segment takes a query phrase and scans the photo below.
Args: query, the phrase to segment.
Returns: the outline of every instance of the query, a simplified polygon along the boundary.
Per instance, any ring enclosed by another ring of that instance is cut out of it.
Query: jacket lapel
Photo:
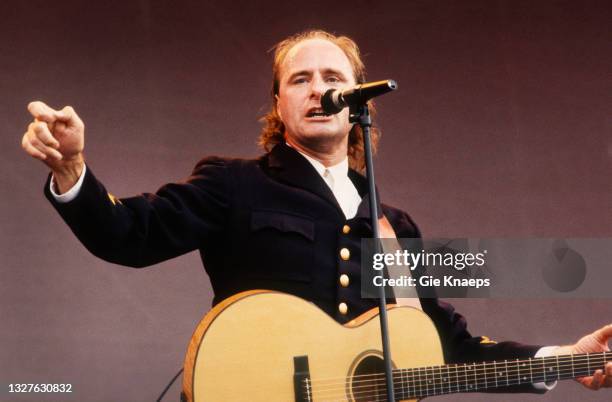
[[[301,188],[315,194],[335,206],[342,215],[343,213],[330,188],[312,165],[297,151],[282,142],[276,145],[268,155],[268,166],[270,169],[270,174],[278,180],[295,187]]]
[[[343,212],[331,190],[313,166],[298,152],[294,149],[281,142],[274,147],[268,155],[268,166],[270,169],[270,174],[278,180],[290,185],[304,189],[315,194],[335,206],[341,215],[344,216]],[[352,169],[349,169],[348,176],[355,186],[359,194],[362,198],[356,217],[369,218],[369,200],[368,195],[367,180],[364,176]],[[382,211],[379,205],[378,216],[382,217]]]

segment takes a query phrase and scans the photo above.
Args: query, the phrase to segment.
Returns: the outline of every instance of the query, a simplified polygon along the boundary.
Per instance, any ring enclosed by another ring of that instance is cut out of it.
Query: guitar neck
[[[564,355],[539,358],[520,359],[467,364],[457,364],[406,369],[398,369],[393,371],[395,393],[399,399],[412,399],[452,393],[483,391],[489,389],[516,385],[563,380],[592,375],[595,370],[604,368],[606,363],[612,361],[612,352],[602,352],[598,353]]]

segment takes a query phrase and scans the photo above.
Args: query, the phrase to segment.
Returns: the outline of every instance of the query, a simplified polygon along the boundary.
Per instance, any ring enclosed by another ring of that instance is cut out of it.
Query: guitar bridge
[[[312,388],[309,369],[308,356],[294,356],[294,380],[295,402],[313,402]]]

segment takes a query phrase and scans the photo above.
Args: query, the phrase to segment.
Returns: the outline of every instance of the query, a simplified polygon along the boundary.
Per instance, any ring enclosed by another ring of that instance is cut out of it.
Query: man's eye
[[[327,82],[334,83],[339,83],[340,81],[339,77],[331,76],[327,78]]]
[[[306,81],[308,80],[304,77],[300,77],[293,80],[294,85],[295,84],[299,84],[308,82]]]

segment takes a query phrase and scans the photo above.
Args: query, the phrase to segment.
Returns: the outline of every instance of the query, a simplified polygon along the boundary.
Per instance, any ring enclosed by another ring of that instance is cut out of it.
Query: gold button
[[[339,279],[339,281],[342,287],[348,287],[350,282],[349,277],[348,275],[344,274],[342,274]]]
[[[338,307],[339,312],[343,315],[346,315],[348,311],[348,307],[346,303],[343,302],[339,304]]]
[[[351,229],[349,225],[344,225],[342,229],[342,231],[344,234],[348,234],[349,233]]]
[[[346,261],[349,260],[350,256],[350,251],[346,248],[342,248],[340,251],[340,257],[344,260]]]

